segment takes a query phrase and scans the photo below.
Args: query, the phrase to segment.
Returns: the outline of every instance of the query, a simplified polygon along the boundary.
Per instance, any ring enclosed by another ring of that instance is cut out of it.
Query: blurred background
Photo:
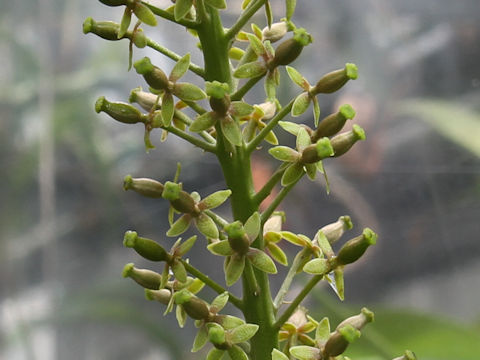
[[[163,201],[143,198],[122,189],[123,176],[150,177],[163,182],[173,178],[178,160],[182,162],[181,180],[185,189],[205,195],[225,186],[214,158],[171,136],[160,144],[160,131],[151,133],[156,150],[145,153],[142,126],[126,126],[94,112],[94,102],[101,94],[114,101],[126,101],[132,88],[147,84],[128,67],[128,41],[108,42],[82,31],[82,23],[88,15],[97,20],[121,20],[122,9],[105,7],[97,1],[61,0],[3,1],[0,16],[0,164],[2,183],[0,194],[0,358],[8,360],[145,360],[198,359],[205,355],[189,353],[195,332],[192,321],[179,331],[174,315],[163,316],[164,306],[144,300],[142,289],[120,276],[126,262],[155,270],[154,266],[122,246],[123,232],[132,229],[147,237],[166,243],[168,205]],[[324,162],[331,181],[331,195],[326,194],[323,178],[314,183],[304,179],[281,207],[288,213],[285,229],[312,237],[318,228],[348,213],[355,224],[352,237],[367,225],[379,233],[378,243],[362,261],[348,268],[345,275],[346,299],[342,304],[330,288],[318,285],[308,302],[312,317],[330,316],[333,325],[366,305],[376,313],[376,320],[346,354],[355,359],[390,359],[401,354],[406,347],[415,351],[419,359],[477,360],[480,352],[480,77],[480,5],[478,0],[341,0],[300,2],[293,21],[313,34],[314,42],[293,65],[313,83],[323,74],[353,61],[359,68],[359,78],[335,94],[319,97],[323,117],[347,102],[357,110],[356,122],[366,129],[367,139],[339,160]],[[180,28],[161,21],[157,29],[144,26],[147,35],[180,54],[190,51],[194,62],[201,64],[201,54],[195,47],[196,40]],[[223,284],[222,262],[197,245],[192,262]],[[262,151],[254,159],[255,178],[260,184],[278,164]],[[169,71],[173,63],[147,49],[134,49],[134,60],[148,54],[155,64]],[[283,71],[279,99],[284,104],[298,91]],[[234,23],[241,2],[229,0],[230,16],[225,18],[226,27]],[[261,85],[246,100],[255,103],[264,101]],[[292,143],[292,136],[280,129],[276,132],[281,142]],[[284,14],[283,2],[271,1],[276,14]],[[274,293],[281,280],[281,274],[273,278]],[[261,14],[255,21],[263,28],[265,20]],[[291,260],[296,249],[285,246]],[[214,295],[203,289],[202,293],[209,301]],[[301,120],[312,123],[309,111]]]

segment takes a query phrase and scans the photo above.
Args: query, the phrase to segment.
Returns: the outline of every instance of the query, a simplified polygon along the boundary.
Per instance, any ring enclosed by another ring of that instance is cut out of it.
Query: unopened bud
[[[344,69],[335,70],[325,75],[318,81],[316,85],[311,91],[312,94],[326,93],[330,93],[334,92],[338,90],[348,81],[357,79],[358,75],[358,70],[356,65],[351,63],[347,63]]]
[[[305,46],[312,42],[312,37],[303,28],[299,28],[294,31],[294,36],[291,38],[284,41],[276,48],[275,52],[275,56],[268,65],[270,69],[272,69],[281,65],[287,65],[294,61],[300,54]]]
[[[211,82],[207,81],[206,83],[205,81],[205,91],[208,96],[218,99],[221,99],[228,95],[230,91],[230,86],[226,83],[222,83],[218,81],[215,81]]]
[[[374,313],[365,307],[361,309],[361,313],[357,315],[348,318],[343,321],[338,325],[336,329],[339,329],[346,325],[350,325],[354,327],[355,329],[360,330],[367,324],[374,321]]]
[[[120,122],[128,124],[133,124],[141,122],[144,122],[144,117],[140,111],[136,108],[130,104],[119,102],[109,102],[104,96],[100,96],[97,100],[95,104],[95,111],[98,113],[102,112],[102,111],[106,113],[114,119]]]
[[[325,358],[335,357],[343,353],[346,349],[350,343],[359,338],[361,334],[359,330],[350,325],[346,325],[336,330],[331,336],[330,336],[325,345],[324,350]]]
[[[338,265],[344,265],[352,263],[358,260],[365,252],[368,247],[375,244],[377,239],[377,235],[369,228],[365,228],[362,235],[354,238],[346,242],[339,251],[336,260]]]
[[[151,301],[154,300],[166,305],[168,304],[170,300],[171,294],[170,290],[166,289],[154,290],[149,289],[145,289],[145,295],[146,299]]]
[[[275,114],[276,112],[276,105],[275,103],[271,101],[268,101],[257,105],[263,112],[263,114],[262,119],[267,120],[271,119]]]
[[[226,340],[226,336],[225,331],[219,324],[213,323],[208,323],[208,337],[209,341],[217,347],[222,345],[225,344]]]
[[[326,237],[330,244],[333,244],[339,240],[345,231],[351,229],[353,225],[349,216],[341,216],[336,222],[329,224],[325,226],[320,229]]]
[[[365,140],[366,137],[365,132],[359,125],[355,124],[352,130],[347,132],[342,133],[336,136],[331,139],[331,143],[334,151],[334,157],[338,157],[346,153],[357,141],[361,140]]]
[[[169,86],[169,82],[167,77],[165,73],[159,68],[153,65],[148,57],[143,57],[145,58],[139,60],[134,63],[134,66],[138,74],[142,75],[147,83],[153,88],[159,90],[167,90]]]
[[[114,41],[118,40],[118,34],[120,26],[119,24],[111,21],[102,21],[96,22],[93,18],[89,17],[83,22],[83,33],[85,34],[92,33],[104,39]]]
[[[175,303],[179,305],[182,305],[187,314],[193,319],[197,320],[208,319],[209,315],[210,315],[209,310],[208,304],[204,301],[197,297],[193,294],[186,290],[181,290],[174,295]]]
[[[263,39],[268,40],[272,43],[273,43],[283,38],[287,32],[288,32],[289,28],[286,22],[282,21],[277,23],[272,24],[270,28],[266,27],[262,30]]]
[[[305,148],[302,153],[301,162],[305,164],[314,163],[331,156],[335,153],[334,152],[331,143],[329,139],[325,137],[317,141],[316,144],[313,144]]]
[[[164,261],[168,260],[169,256],[163,247],[153,240],[145,238],[139,237],[135,231],[127,231],[125,234],[123,243],[125,247],[132,248],[140,255],[146,259],[153,261]]]
[[[171,205],[178,211],[183,213],[196,214],[199,212],[194,200],[191,195],[186,192],[182,190],[181,185],[173,182],[167,181],[164,186],[162,197],[170,201]]]
[[[126,5],[128,0],[98,0],[102,3],[108,6],[114,7],[119,6]]]
[[[250,242],[246,233],[245,229],[240,221],[236,221],[232,223],[225,226],[224,229],[228,236],[228,240],[231,247],[236,253],[241,254],[246,254],[248,251],[250,246]]]
[[[142,107],[145,111],[151,111],[153,107],[157,104],[155,110],[160,109],[160,102],[157,103],[158,95],[148,92],[142,91],[142,87],[137,87],[130,92],[129,103],[136,103]]]
[[[323,119],[319,124],[317,128],[312,135],[312,142],[316,141],[322,137],[328,137],[332,136],[336,134],[343,128],[345,124],[347,119],[352,119],[355,115],[355,111],[350,105],[346,104],[341,106],[338,112],[330,115]]]
[[[155,180],[147,178],[132,178],[131,175],[127,175],[124,180],[124,184],[123,186],[124,190],[133,190],[138,193],[147,197],[154,198],[161,198],[163,193],[164,187],[161,183]]]
[[[160,286],[161,280],[161,275],[153,271],[146,269],[141,269],[135,268],[133,263],[128,263],[124,268],[122,274],[124,278],[128,277],[132,279],[136,282],[141,286],[148,289],[158,290]]]

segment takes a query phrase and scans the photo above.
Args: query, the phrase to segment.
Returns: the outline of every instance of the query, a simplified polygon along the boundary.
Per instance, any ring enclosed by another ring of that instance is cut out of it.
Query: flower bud
[[[209,308],[207,303],[186,290],[181,290],[175,294],[175,304],[182,305],[187,314],[193,319],[197,320],[208,319],[210,314],[209,312]]]
[[[332,136],[336,134],[343,128],[345,124],[347,119],[352,119],[355,115],[355,111],[350,105],[346,104],[342,105],[337,113],[329,115],[320,122],[317,128],[312,135],[312,142],[316,141],[322,137],[328,137]]]
[[[155,290],[149,289],[145,289],[145,295],[146,299],[151,301],[154,300],[158,301],[163,304],[167,305],[168,304],[170,300],[171,294],[170,290],[166,289]]]
[[[132,248],[141,256],[148,260],[155,261],[164,261],[168,260],[169,256],[165,249],[156,242],[150,239],[139,237],[135,231],[127,231],[125,234],[123,243],[125,247]]]
[[[336,136],[331,139],[331,144],[333,148],[334,152],[334,157],[338,157],[346,153],[357,141],[361,140],[365,140],[366,137],[365,132],[360,126],[355,124],[351,131],[342,133]]]
[[[127,5],[127,1],[129,0],[98,0],[102,3],[108,6],[114,7],[118,6]]]
[[[337,326],[337,330],[341,328],[346,325],[350,325],[354,327],[355,329],[360,330],[367,324],[374,321],[374,313],[365,307],[361,309],[361,313],[357,315],[348,318],[343,321]]]
[[[250,246],[250,242],[246,232],[241,222],[240,221],[236,221],[232,223],[225,226],[224,229],[228,236],[228,240],[231,247],[236,253],[241,254],[246,254],[248,251]]]
[[[358,70],[356,65],[351,63],[347,63],[344,69],[335,70],[325,75],[319,80],[315,86],[311,91],[315,95],[321,93],[330,93],[334,92],[338,90],[349,80],[353,80],[357,79],[358,75]]]
[[[162,197],[170,201],[171,205],[178,211],[183,213],[194,214],[198,214],[199,210],[196,205],[195,201],[190,194],[182,190],[181,185],[173,182],[167,181],[164,186],[164,189],[162,193]]]
[[[329,139],[325,137],[317,141],[317,143],[309,146],[304,149],[302,153],[301,162],[305,164],[315,163],[323,159],[331,156],[334,154],[332,146]]]
[[[213,323],[209,323],[207,324],[208,328],[208,337],[209,341],[217,347],[222,345],[225,344],[226,340],[226,336],[225,331],[219,324]]]
[[[226,115],[229,109],[231,103],[228,95],[218,99],[220,98],[210,97],[210,98],[209,102],[211,107],[215,112],[217,114],[222,117]]]
[[[289,28],[286,22],[282,21],[277,23],[272,24],[270,28],[266,27],[262,30],[262,32],[263,40],[267,40],[273,43],[283,38],[287,32],[288,32]]]
[[[136,282],[141,286],[148,289],[158,290],[160,286],[161,280],[161,275],[153,271],[146,269],[141,269],[135,268],[133,263],[128,263],[124,268],[122,274],[124,278],[128,277],[132,279]]]
[[[271,69],[275,68],[281,65],[287,65],[294,61],[298,57],[305,46],[312,42],[312,37],[303,28],[299,28],[294,31],[294,36],[291,38],[284,41],[276,48],[275,53],[275,57],[269,62],[268,67]]]
[[[345,231],[351,229],[353,225],[349,216],[341,216],[336,222],[329,224],[325,226],[320,229],[326,237],[329,243],[333,244],[338,241]]]
[[[127,36],[130,37],[133,42],[137,48],[145,48],[147,45],[147,38],[143,30],[144,29],[137,28],[133,33],[127,32]]]
[[[359,331],[350,325],[346,325],[338,329],[331,335],[326,343],[324,348],[324,352],[325,358],[335,357],[341,354],[345,351],[349,344],[361,336],[360,331]]]
[[[354,238],[346,242],[339,251],[336,260],[338,265],[344,265],[352,263],[358,260],[364,253],[369,246],[375,244],[377,239],[377,235],[369,228],[365,228],[362,235]]]
[[[93,18],[89,17],[83,22],[83,33],[85,34],[92,33],[104,39],[114,41],[118,40],[118,34],[120,26],[119,24],[111,21],[102,21],[96,22]]]
[[[151,111],[153,107],[157,104],[154,110],[160,109],[160,99],[157,103],[158,95],[148,92],[142,91],[142,87],[137,87],[130,92],[129,103],[136,103],[142,107],[145,111]]]
[[[133,190],[138,193],[147,197],[154,198],[161,198],[163,193],[164,187],[161,183],[155,180],[147,178],[132,178],[131,175],[127,175],[124,180],[124,184],[123,186],[124,190]]]
[[[143,57],[145,58],[139,60],[134,63],[134,68],[136,69],[137,73],[142,75],[147,83],[153,88],[159,90],[167,90],[169,87],[169,82],[167,77],[165,73],[159,68],[153,65],[148,57]]]
[[[271,101],[268,101],[257,105],[262,111],[264,116],[260,117],[264,120],[268,120],[272,118],[275,114],[277,109],[275,103]]]
[[[102,112],[102,111],[106,113],[114,119],[120,122],[128,124],[133,124],[145,121],[144,117],[140,111],[136,108],[129,104],[120,102],[109,102],[104,96],[100,96],[97,100],[95,104],[95,111],[98,113]]]

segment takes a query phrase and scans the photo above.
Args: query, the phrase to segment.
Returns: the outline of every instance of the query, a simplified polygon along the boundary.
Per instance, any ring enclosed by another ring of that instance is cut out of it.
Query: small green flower
[[[302,308],[298,308],[285,324],[281,327],[279,334],[279,341],[287,341],[285,346],[284,351],[287,351],[293,346],[301,344],[302,345],[315,346],[315,342],[308,334],[315,330],[318,326],[318,322],[311,317],[306,314],[306,309]]]
[[[212,243],[207,247],[214,255],[225,256],[225,276],[227,285],[231,286],[239,279],[243,272],[247,258],[253,266],[264,272],[273,274],[277,272],[276,266],[270,257],[266,253],[261,250],[250,246],[257,237],[260,231],[260,216],[257,211],[246,221],[244,225],[238,221],[232,223],[225,226],[224,231],[227,233],[228,239]]]
[[[248,116],[242,118],[241,121],[247,123],[243,130],[243,137],[247,143],[254,138],[258,131],[261,131],[266,125],[265,121],[271,119],[275,114],[277,107],[275,103],[271,101],[266,101],[266,102],[253,106],[253,112]],[[273,145],[278,145],[278,140],[276,136],[272,130],[265,137],[265,141]]]

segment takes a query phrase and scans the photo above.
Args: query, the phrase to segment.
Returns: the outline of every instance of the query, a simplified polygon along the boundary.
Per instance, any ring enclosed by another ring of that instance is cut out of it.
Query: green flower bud
[[[148,289],[158,290],[160,286],[161,280],[161,275],[153,271],[146,269],[141,269],[135,268],[133,263],[128,263],[124,268],[122,274],[124,278],[128,277],[132,279],[136,282],[141,286]]]
[[[208,326],[208,338],[210,342],[216,346],[222,345],[225,344],[226,340],[226,336],[225,331],[221,326],[215,323],[209,323]]]
[[[354,327],[355,329],[360,330],[367,324],[374,321],[374,313],[365,307],[361,309],[361,313],[357,315],[348,318],[343,321],[337,326],[337,330],[345,326],[346,325],[350,325]]]
[[[148,260],[155,261],[165,261],[169,259],[169,256],[165,249],[156,242],[150,239],[139,237],[135,231],[127,231],[125,234],[123,243],[125,247],[132,248],[141,256]]]
[[[218,116],[222,117],[226,116],[229,109],[231,103],[230,100],[229,96],[226,96],[220,99],[213,97],[210,98],[209,102],[211,107]]]
[[[133,65],[137,72],[137,73],[142,75],[147,83],[153,88],[159,90],[168,90],[169,86],[169,82],[167,77],[165,73],[159,68],[153,65],[148,57],[144,57],[144,58],[137,61]]]
[[[195,201],[190,194],[182,190],[181,185],[173,182],[167,181],[164,186],[162,197],[170,201],[171,205],[178,211],[183,213],[194,214],[198,214],[199,210],[196,205]]]
[[[358,70],[356,65],[351,63],[347,63],[344,69],[335,70],[325,75],[319,80],[315,86],[310,92],[315,95],[321,93],[330,93],[334,92],[338,90],[349,80],[353,80],[357,79],[358,75]]]
[[[345,124],[347,119],[352,119],[355,115],[355,111],[350,105],[346,104],[342,105],[337,113],[329,115],[320,122],[317,128],[312,135],[312,142],[316,141],[322,137],[328,137],[332,136],[336,134],[343,128]]]
[[[223,83],[216,81],[211,82],[207,81],[206,83],[205,81],[205,91],[208,96],[218,99],[221,99],[228,95],[230,91],[230,87],[227,83]]]
[[[284,41],[276,48],[275,53],[275,57],[269,62],[268,67],[272,69],[281,65],[287,65],[294,61],[298,57],[305,46],[312,42],[312,38],[310,34],[307,33],[305,29],[299,28],[294,31],[294,36],[291,38]]]
[[[341,354],[345,351],[349,344],[361,336],[360,332],[356,329],[350,325],[346,325],[339,329],[334,332],[329,338],[324,348],[324,352],[325,358],[333,357],[337,356]]]
[[[131,91],[129,99],[129,103],[136,103],[142,107],[145,111],[151,111],[153,107],[157,104],[156,108],[156,110],[160,109],[160,99],[157,103],[158,95],[148,92],[142,91],[142,87],[137,87]]]
[[[118,6],[127,5],[127,1],[129,0],[98,0],[102,3],[108,6],[114,7]]]
[[[336,222],[329,224],[325,226],[320,229],[326,237],[329,243],[333,244],[338,241],[345,231],[351,229],[353,225],[349,216],[341,216]]]
[[[181,290],[175,294],[175,304],[182,305],[187,314],[193,319],[198,320],[208,319],[210,315],[209,308],[207,303],[186,290]]]
[[[331,139],[331,144],[333,148],[334,152],[334,157],[338,157],[346,153],[357,141],[361,140],[365,140],[366,137],[365,132],[360,126],[355,124],[351,131],[342,133],[336,136]]]
[[[369,228],[365,228],[362,235],[354,238],[346,242],[339,251],[336,260],[338,265],[344,265],[352,263],[358,260],[364,253],[369,246],[375,244],[377,239],[377,235]]]
[[[244,228],[240,221],[236,221],[232,223],[225,226],[224,229],[228,236],[228,240],[231,248],[238,254],[245,254],[248,252],[250,245],[250,241]]]
[[[272,24],[270,28],[266,27],[262,30],[263,39],[269,41],[273,43],[283,38],[287,32],[288,32],[289,28],[286,22],[282,21],[277,23]]]
[[[145,289],[145,295],[146,299],[151,301],[154,300],[166,305],[168,304],[170,300],[171,294],[170,290],[166,289],[155,290],[149,289]]]
[[[132,178],[131,175],[127,175],[124,180],[124,184],[123,186],[124,190],[133,190],[138,193],[147,197],[154,198],[161,198],[163,193],[164,187],[161,183],[155,180],[146,178]]]
[[[134,34],[130,34],[130,32],[127,33],[127,36],[130,36],[133,42],[137,48],[145,48],[147,44],[147,38],[143,30],[143,29],[138,28],[132,33]]]
[[[301,160],[302,164],[308,164],[315,163],[321,160],[333,155],[333,149],[329,138],[324,138],[319,140],[318,140],[316,144],[309,145],[303,150]]]
[[[114,119],[120,122],[128,124],[133,124],[145,121],[144,117],[140,111],[136,108],[129,104],[120,102],[109,102],[104,96],[100,96],[97,100],[95,104],[95,111],[98,113],[102,112],[102,111],[106,113]]]
[[[92,33],[104,39],[114,41],[118,40],[118,34],[120,26],[119,24],[111,21],[104,21],[96,22],[93,18],[89,17],[83,22],[83,33],[85,34]]]

